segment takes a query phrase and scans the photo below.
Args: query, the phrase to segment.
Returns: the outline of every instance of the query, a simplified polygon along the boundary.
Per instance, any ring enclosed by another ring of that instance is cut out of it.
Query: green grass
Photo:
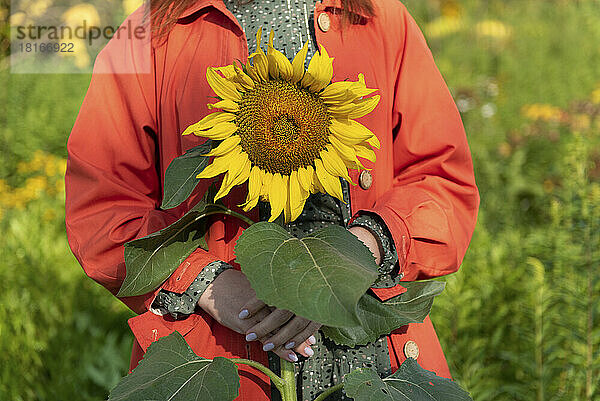
[[[0,149],[2,149],[2,158],[0,158],[0,178],[16,175],[16,164],[20,161],[29,159],[34,150],[41,150],[62,157],[66,157],[66,142],[91,77],[87,74],[57,75],[43,74],[39,75],[19,74],[11,74],[4,71],[0,73],[0,78],[5,86],[5,90],[0,91],[0,104],[4,109],[0,116]]]
[[[447,290],[437,299],[431,314],[454,376],[477,400],[594,400],[600,397],[599,259],[600,151],[600,106],[590,103],[590,93],[599,86],[600,44],[600,5],[597,0],[564,1],[560,0],[405,0],[407,6],[424,29],[452,3],[457,3],[465,26],[461,31],[442,37],[427,37],[437,63],[456,100],[471,107],[462,114],[473,155],[482,201],[476,232],[460,272],[448,278]],[[2,208],[0,220],[0,354],[0,400],[102,400],[127,368],[132,338],[125,321],[132,314],[102,288],[87,278],[69,251],[64,233],[63,192],[43,190],[20,208]],[[35,150],[64,159],[65,143],[89,82],[89,75],[12,75],[4,71],[0,75],[7,89],[0,91],[0,178],[11,192],[30,187],[27,178],[43,175],[50,189],[60,184],[60,178],[46,176],[40,171],[23,172],[18,163],[32,159]],[[522,114],[523,106],[539,103],[561,107],[568,119],[560,123],[531,121]],[[475,25],[482,20],[498,20],[510,28],[510,36],[502,40],[477,35]],[[591,116],[589,126],[574,123],[580,114]],[[493,115],[481,113],[493,109]]]
[[[103,288],[87,278],[68,248],[64,226],[64,191],[42,191],[20,209],[4,208],[0,224],[3,239],[0,243],[0,353],[4,362],[0,364],[0,400],[92,400],[105,399],[107,393],[127,371],[132,339],[125,320],[134,315]],[[89,75],[16,75],[2,72],[0,79],[7,84],[7,90],[1,92],[0,104],[6,109],[0,116],[0,146],[2,153],[0,160],[0,179],[6,182],[11,191],[27,187],[26,178],[43,177],[49,188],[63,185],[60,177],[46,177],[41,169],[25,173],[17,171],[19,163],[31,160],[36,150],[41,150],[47,158],[46,164],[55,158],[66,158],[66,141],[89,82]],[[6,199],[6,191],[0,197]]]

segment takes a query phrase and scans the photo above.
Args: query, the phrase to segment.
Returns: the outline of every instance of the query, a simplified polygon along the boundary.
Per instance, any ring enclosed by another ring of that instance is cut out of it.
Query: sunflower
[[[206,155],[215,158],[196,178],[210,178],[225,173],[221,187],[215,196],[215,200],[225,196],[235,186],[248,181],[248,193],[244,204],[240,205],[246,212],[256,206],[259,199],[271,204],[271,222],[283,213],[286,222],[295,220],[300,214],[309,195],[318,192],[327,193],[343,201],[340,177],[355,185],[349,176],[348,169],[365,169],[359,158],[376,161],[373,147],[379,149],[379,140],[368,128],[354,120],[371,112],[379,102],[380,96],[364,97],[376,91],[366,87],[363,74],[359,74],[358,81],[346,81],[331,83],[333,72],[333,58],[329,57],[324,47],[312,58],[306,71],[304,67],[308,49],[306,42],[291,62],[273,46],[273,32],[271,32],[266,55],[260,46],[261,32],[259,28],[256,52],[249,55],[246,65],[234,64],[215,68],[209,67],[206,74],[208,82],[220,100],[208,105],[209,109],[219,109],[186,129],[182,135],[194,134],[221,142]]]

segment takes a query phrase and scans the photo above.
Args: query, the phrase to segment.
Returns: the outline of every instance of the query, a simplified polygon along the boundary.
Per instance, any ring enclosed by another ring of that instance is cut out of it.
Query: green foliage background
[[[600,272],[600,73],[600,0],[404,0],[423,29],[437,63],[460,108],[472,150],[482,201],[476,232],[460,272],[448,278],[445,292],[435,301],[432,316],[454,377],[477,400],[600,400]],[[87,278],[68,249],[64,231],[62,176],[66,140],[89,82],[89,75],[10,75],[6,58],[0,62],[0,231],[0,400],[105,400],[110,388],[126,373],[132,338],[125,321],[132,314],[107,292]]]

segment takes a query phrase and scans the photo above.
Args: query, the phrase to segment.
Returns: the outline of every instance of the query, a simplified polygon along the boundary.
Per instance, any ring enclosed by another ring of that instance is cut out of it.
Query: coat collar
[[[178,17],[179,21],[180,20],[184,19],[203,9],[211,6],[215,7],[219,5],[223,5],[223,0],[198,0],[193,4]]]
[[[195,13],[203,9],[211,6],[221,10],[225,8],[222,0],[198,0],[196,2],[180,15],[178,19],[180,20],[190,16]],[[338,9],[342,9],[341,0],[322,0],[321,2],[317,1],[316,6],[319,11],[329,8]],[[368,18],[368,16],[358,12],[357,14],[361,15],[361,17]],[[254,0],[253,1],[259,2],[262,0]]]

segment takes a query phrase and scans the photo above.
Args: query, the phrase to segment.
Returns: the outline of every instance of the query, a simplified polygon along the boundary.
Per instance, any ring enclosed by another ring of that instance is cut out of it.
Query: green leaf
[[[439,295],[444,289],[445,283],[436,281],[424,281],[420,282],[401,282],[407,291],[385,302],[381,302],[368,294],[363,294],[358,303],[357,314],[360,324],[352,327],[323,327],[323,333],[338,344],[350,346],[363,345],[374,341],[382,335],[387,334],[404,325],[411,323],[422,322],[429,313],[435,296]]]
[[[261,222],[253,225],[244,231],[238,240],[235,249],[237,261],[248,278],[259,299],[270,305],[289,310],[303,317],[331,326],[355,326],[358,322],[356,308],[358,301],[377,277],[377,266],[371,253],[365,245],[346,229],[338,226],[327,227],[301,239],[294,238],[281,227],[274,223]]]
[[[175,208],[188,198],[200,180],[195,177],[204,170],[209,163],[210,158],[203,155],[208,153],[212,148],[212,140],[209,139],[202,144],[188,150],[182,155],[172,160],[165,173],[164,193],[161,208],[164,209]]]
[[[198,246],[207,247],[203,238],[205,231],[203,219],[211,215],[219,213],[228,213],[229,209],[224,206],[199,202],[179,220],[159,231],[142,238],[126,243],[124,252],[126,267],[126,276],[117,296],[121,297],[141,295],[157,289]]]
[[[414,359],[408,358],[396,372],[382,380],[373,369],[358,369],[351,372],[344,378],[344,392],[356,401],[473,401],[468,393],[453,381],[438,376],[434,373],[421,368]]]
[[[235,399],[239,392],[239,377],[236,365],[226,358],[216,357],[212,360],[202,358],[196,355],[178,332],[174,332],[168,336],[160,339],[150,345],[144,357],[132,373],[122,379],[116,387],[110,392],[109,401],[135,401],[158,400],[186,401],[190,400],[223,401],[230,401]]]

